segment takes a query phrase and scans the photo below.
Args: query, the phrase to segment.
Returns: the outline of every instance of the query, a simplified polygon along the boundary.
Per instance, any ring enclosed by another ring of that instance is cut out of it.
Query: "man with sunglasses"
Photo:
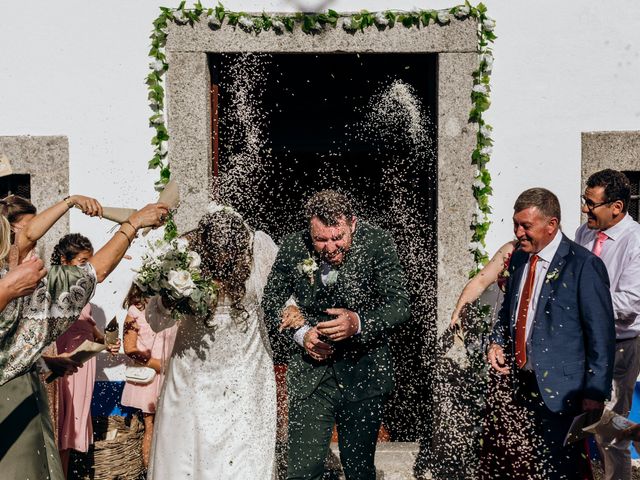
[[[607,268],[614,311],[616,332],[616,347],[612,397],[605,407],[626,417],[630,412],[634,389],[640,370],[640,225],[627,213],[630,200],[630,184],[623,172],[607,169],[595,173],[588,178],[582,201],[582,211],[587,217],[587,222],[577,229],[575,241],[601,258]],[[617,440],[612,437],[596,436],[604,460],[606,480],[631,480],[630,440]]]

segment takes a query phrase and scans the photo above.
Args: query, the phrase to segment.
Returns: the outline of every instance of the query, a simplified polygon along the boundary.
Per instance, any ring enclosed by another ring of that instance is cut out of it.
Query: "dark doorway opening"
[[[429,419],[422,406],[429,403],[428,352],[435,341],[437,278],[437,130],[437,54],[269,54],[210,54],[209,61],[212,83],[212,127],[214,195],[237,208],[252,226],[267,232],[278,242],[284,235],[305,227],[303,213],[305,200],[314,192],[327,188],[342,190],[353,199],[360,218],[379,225],[393,234],[406,271],[412,298],[413,320],[393,333],[392,348],[394,352],[397,388],[389,402],[385,424],[393,440],[410,441],[418,439]]]
[[[30,174],[12,174],[0,178],[0,198],[4,198],[8,195],[12,194],[20,196],[27,199],[31,199],[31,193]]]

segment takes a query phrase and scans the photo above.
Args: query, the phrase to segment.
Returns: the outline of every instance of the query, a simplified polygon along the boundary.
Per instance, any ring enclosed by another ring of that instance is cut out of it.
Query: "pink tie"
[[[597,239],[595,241],[592,249],[592,253],[597,256],[600,257],[602,250],[604,242],[609,238],[606,233],[602,232],[604,231],[599,231],[597,235]]]

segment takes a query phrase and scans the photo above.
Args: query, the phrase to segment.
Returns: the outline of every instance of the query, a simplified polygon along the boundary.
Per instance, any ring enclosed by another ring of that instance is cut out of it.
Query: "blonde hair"
[[[10,233],[11,235],[11,228],[7,218],[0,214],[0,267],[4,266],[7,257],[11,246]]]

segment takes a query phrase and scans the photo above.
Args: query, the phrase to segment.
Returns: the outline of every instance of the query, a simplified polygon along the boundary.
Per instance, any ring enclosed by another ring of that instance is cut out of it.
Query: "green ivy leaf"
[[[391,28],[393,28],[396,22],[396,14],[392,11],[386,11],[385,14],[386,19],[389,21],[389,25],[387,25]]]
[[[238,23],[238,18],[239,20],[240,15],[236,13],[229,13],[228,16],[228,24],[234,26],[236,26]]]
[[[148,166],[149,169],[155,169],[161,166],[162,166],[162,159],[157,155],[156,155],[149,161]]]
[[[421,22],[423,26],[427,27],[432,19],[431,12],[432,11],[421,11],[420,16]]]
[[[204,10],[204,8],[200,0],[198,0],[194,5],[194,10],[197,17],[200,17]]]
[[[215,15],[217,19],[221,22],[224,20],[225,16],[225,10],[224,6],[220,3],[219,2],[215,8]]]
[[[295,25],[295,20],[291,16],[287,16],[282,18],[282,21],[285,26],[286,30],[290,32],[293,32]]]
[[[165,184],[167,184],[170,180],[171,174],[170,170],[168,166],[166,166],[161,169],[160,174],[160,181]]]

